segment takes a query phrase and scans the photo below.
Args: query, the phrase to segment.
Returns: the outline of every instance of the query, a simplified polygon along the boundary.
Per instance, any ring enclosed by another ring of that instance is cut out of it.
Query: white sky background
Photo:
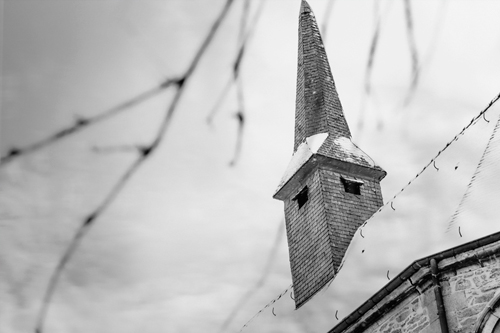
[[[45,332],[216,332],[240,299],[261,277],[282,219],[283,204],[271,198],[291,158],[293,143],[298,14],[301,1],[268,0],[244,60],[242,71],[245,91],[246,123],[241,156],[235,168],[228,167],[236,142],[236,101],[233,93],[218,112],[211,128],[204,122],[229,76],[235,53],[242,1],[237,1],[187,86],[163,144],[132,179],[110,208],[98,219],[62,275],[45,324]],[[372,78],[373,95],[363,98],[364,73],[374,22],[374,2],[337,0],[334,4],[325,41],[330,64],[354,141],[389,173],[381,184],[386,201],[392,197],[500,91],[499,3],[495,1],[412,1],[416,39],[422,70],[416,94],[407,107],[403,106],[411,75],[410,53],[406,36],[403,1],[381,1],[382,25]],[[3,156],[12,146],[22,147],[73,123],[76,117],[92,116],[134,96],[166,79],[184,72],[224,1],[3,1],[2,40],[1,152]],[[167,92],[110,120],[37,152],[17,159],[0,169],[0,332],[30,332],[51,272],[83,219],[98,205],[134,157],[134,152],[98,154],[91,148],[146,143],[153,138],[172,94]],[[393,277],[414,260],[472,236],[495,231],[490,214],[467,212],[474,224],[463,238],[442,232],[462,195],[499,114],[497,105],[484,121],[480,121],[436,162],[439,172],[432,167],[393,202],[397,211],[385,210],[364,231],[367,246],[357,238],[343,271],[329,289],[295,312],[287,294],[275,306],[275,317],[269,308],[249,324],[247,332],[323,332],[336,325],[335,311],[341,319],[387,282],[386,271]],[[291,284],[286,239],[284,233],[265,285],[254,293],[226,330],[238,331],[248,319]],[[309,0],[320,25],[324,22],[325,1]],[[485,180],[481,198],[495,201],[492,182]],[[358,247],[366,248],[365,257],[359,255]]]

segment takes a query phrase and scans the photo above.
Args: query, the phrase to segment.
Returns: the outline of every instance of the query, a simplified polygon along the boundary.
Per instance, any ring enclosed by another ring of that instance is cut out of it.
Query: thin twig
[[[69,136],[77,133],[84,129],[103,121],[111,118],[126,110],[143,102],[156,95],[167,88],[175,84],[179,83],[179,79],[168,79],[162,83],[114,107],[94,116],[76,119],[74,124],[58,131],[52,134],[46,138],[27,146],[19,148],[13,148],[4,156],[0,157],[0,167],[16,158],[38,150]]]
[[[102,154],[105,153],[111,153],[124,152],[128,153],[133,152],[137,152],[144,148],[143,146],[139,145],[120,145],[118,146],[107,146],[103,147],[99,146],[94,146],[91,148],[93,152]]]
[[[409,103],[416,89],[418,83],[420,67],[419,63],[419,59],[417,49],[415,38],[412,11],[411,7],[410,0],[405,0],[404,2],[406,23],[407,31],[407,35],[410,49],[411,57],[412,70],[410,86],[408,93],[405,99],[405,106]]]
[[[365,71],[365,91],[366,95],[369,95],[371,91],[371,75],[373,68],[374,61],[378,43],[380,31],[380,25],[381,19],[380,8],[379,0],[374,1],[375,10],[374,8],[375,19],[374,30],[371,41],[367,63]]]
[[[35,333],[42,333],[44,321],[46,317],[49,305],[62,272],[68,262],[72,257],[77,249],[83,238],[88,232],[90,228],[102,214],[114,201],[121,192],[129,180],[152,154],[157,148],[162,141],[164,137],[185,87],[185,83],[191,76],[209,45],[211,41],[225,17],[234,0],[227,0],[223,8],[197,52],[182,79],[177,80],[177,89],[173,98],[167,110],[164,118],[155,137],[149,146],[142,147],[141,154],[132,163],[101,203],[84,221],[78,229],[55,269],[51,277],[42,301],[41,309],[38,314],[35,329]]]
[[[247,29],[243,32],[240,30],[239,37],[239,43],[235,59],[233,63],[233,69],[232,76],[228,78],[228,80],[211,110],[206,119],[207,124],[211,125],[216,114],[219,110],[233,86],[237,84],[238,78],[242,76],[240,74],[241,64],[245,54],[245,50],[254,32],[264,6],[266,0],[261,0],[252,20]],[[249,8],[245,7],[250,3],[246,1],[244,8],[240,25],[240,29],[246,26],[249,13]],[[239,105],[240,110],[244,108]],[[241,93],[237,91],[237,95]]]
[[[275,239],[272,247],[269,253],[267,262],[264,268],[261,276],[257,282],[242,296],[231,312],[227,317],[220,328],[220,332],[224,332],[228,327],[237,314],[240,310],[249,300],[265,283],[268,277],[277,253],[283,234],[285,224],[283,219],[279,224]]]
[[[328,0],[327,3],[325,10],[325,16],[321,29],[323,40],[324,41],[326,42],[326,37],[328,32],[328,28],[330,21],[331,14],[334,2],[334,0]]]
[[[213,119],[218,111],[225,100],[230,90],[234,83],[234,74],[232,74],[228,79],[228,80],[220,94],[216,102],[212,108],[210,112],[206,118],[206,121],[208,125],[212,125],[213,121]]]

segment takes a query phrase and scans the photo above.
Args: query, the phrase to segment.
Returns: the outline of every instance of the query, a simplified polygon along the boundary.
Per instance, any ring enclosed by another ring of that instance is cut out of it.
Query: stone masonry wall
[[[437,315],[437,308],[434,301],[434,293],[431,287],[421,294],[416,292],[411,295],[396,307],[391,310],[378,321],[370,326],[365,332],[376,333],[417,333],[422,332],[429,333],[433,332],[440,333],[439,321]]]
[[[491,256],[488,260],[451,271],[441,273],[440,280],[449,333],[474,333],[482,314],[494,297],[500,293],[500,260]],[[431,280],[427,277],[427,282],[413,291],[412,293],[363,331],[363,333],[441,333],[434,290]]]
[[[494,296],[498,294],[500,290],[500,263],[499,259],[490,257],[489,260],[468,266],[446,274],[442,278],[442,282],[444,302],[447,313],[448,324],[450,333],[458,333],[473,332],[473,331],[481,313],[487,306]]]

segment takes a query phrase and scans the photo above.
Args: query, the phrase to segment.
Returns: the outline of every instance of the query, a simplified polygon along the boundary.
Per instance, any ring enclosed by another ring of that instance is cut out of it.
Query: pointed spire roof
[[[302,0],[299,21],[299,33],[298,58],[294,153],[287,169],[273,197],[282,200],[286,199],[290,190],[294,189],[292,178],[301,179],[303,173],[311,170],[308,166],[318,162],[335,165],[341,169],[348,169],[355,173],[379,180],[385,178],[386,172],[381,168],[351,140],[351,135],[335,85],[317,23],[314,15],[307,1]]]
[[[322,40],[315,17],[307,1],[303,0],[301,6],[299,21],[299,36],[298,59],[296,113],[295,134],[294,151],[296,151],[299,145],[307,138],[320,133],[329,133],[330,140],[341,137],[350,138],[351,134],[344,116],[342,106],[339,99]]]

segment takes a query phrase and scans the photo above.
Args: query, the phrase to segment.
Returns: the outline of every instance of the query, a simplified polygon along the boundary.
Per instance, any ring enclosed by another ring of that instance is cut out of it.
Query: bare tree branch
[[[168,79],[159,85],[148,90],[112,108],[94,116],[86,118],[77,118],[74,124],[58,131],[52,134],[46,138],[27,146],[20,148],[11,148],[7,155],[0,157],[0,167],[16,158],[38,150],[69,136],[77,133],[84,129],[103,121],[111,118],[130,108],[139,104],[145,101],[171,86],[177,84],[181,81],[177,79]]]
[[[374,9],[375,21],[374,30],[371,41],[370,46],[368,58],[365,73],[365,91],[366,95],[369,95],[371,91],[371,73],[373,69],[373,66],[376,52],[379,38],[381,17],[380,10],[379,0],[376,0],[374,3],[375,8]]]
[[[326,42],[326,38],[328,31],[328,27],[330,22],[331,14],[333,6],[335,0],[327,0],[327,4],[325,10],[325,17],[322,25],[321,28],[323,39],[324,42]]]
[[[265,283],[268,277],[275,259],[281,241],[284,233],[284,228],[285,224],[284,220],[281,220],[278,227],[273,245],[269,253],[267,261],[262,273],[261,277],[257,281],[240,299],[229,315],[227,317],[221,326],[220,332],[224,332],[228,327],[241,309],[248,301]]]
[[[44,323],[51,300],[62,272],[68,262],[72,257],[77,249],[83,238],[88,232],[90,228],[102,214],[114,201],[121,192],[130,179],[140,168],[149,157],[155,152],[159,145],[163,140],[173,115],[177,108],[178,103],[185,89],[185,82],[190,78],[228,12],[234,0],[227,0],[222,10],[217,18],[214,22],[209,32],[196,53],[190,65],[181,79],[175,81],[177,89],[173,98],[169,106],[166,111],[165,116],[154,139],[149,145],[144,147],[135,161],[133,161],[126,171],[99,205],[83,222],[75,234],[68,247],[61,258],[52,275],[43,298],[41,308],[38,314],[35,329],[35,333],[42,333]]]
[[[404,0],[407,34],[411,55],[412,71],[409,91],[404,104],[407,105],[410,101],[413,95],[418,83],[420,67],[419,63],[419,59],[417,49],[415,38],[411,5],[409,0]]]

